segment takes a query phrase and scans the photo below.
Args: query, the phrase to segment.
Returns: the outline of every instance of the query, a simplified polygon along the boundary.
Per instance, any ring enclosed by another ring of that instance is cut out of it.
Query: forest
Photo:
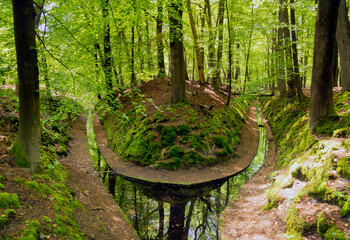
[[[309,239],[350,239],[350,26],[347,0],[125,0],[3,0],[0,6],[0,239]]]

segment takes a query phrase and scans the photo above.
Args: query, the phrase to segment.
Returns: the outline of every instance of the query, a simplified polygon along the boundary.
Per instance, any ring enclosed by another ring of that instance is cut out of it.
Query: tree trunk
[[[213,28],[212,24],[212,20],[210,2],[209,0],[205,0],[205,7],[207,14],[207,21],[209,38],[208,49],[208,60],[209,74],[209,78],[208,82],[212,82],[213,84],[213,74],[215,67],[215,35],[213,32],[212,28]]]
[[[246,57],[245,70],[245,75],[243,87],[243,91],[244,93],[246,89],[246,85],[249,80],[249,62],[251,46],[252,41],[252,37],[254,26],[254,15],[253,17],[254,11],[254,7],[252,4],[251,15],[252,19],[250,32],[249,35],[249,39],[247,53]]]
[[[171,69],[172,88],[171,95],[171,99],[172,103],[180,102],[185,100],[185,91],[184,60],[184,49],[183,44],[182,21],[182,3],[176,0],[171,0],[170,3],[169,15],[170,31],[170,47]]]
[[[231,33],[230,18],[229,11],[227,1],[229,0],[226,0],[226,4],[227,18],[228,26],[229,44],[228,55],[229,59],[229,63],[228,78],[229,82],[228,93],[228,97],[226,105],[229,106],[231,98],[232,82],[232,43],[232,37]]]
[[[313,64],[311,84],[311,92],[310,115],[309,127],[311,131],[314,131],[317,126],[327,117],[333,113],[333,106],[332,71],[334,62],[333,59],[333,55],[335,44],[335,38],[337,22],[338,11],[340,0],[319,0],[318,6],[318,10],[315,29]]]
[[[157,15],[156,22],[157,28],[156,26],[157,32],[157,39],[158,37],[157,44],[157,51],[158,57],[157,55],[158,61],[158,78],[162,78],[166,76],[165,69],[164,53],[163,38],[163,30],[162,32],[163,24],[163,0],[158,0],[157,3]]]
[[[295,85],[299,101],[301,102],[303,100],[304,96],[302,91],[302,87],[299,69],[299,63],[298,56],[297,43],[298,39],[297,38],[295,26],[296,26],[295,16],[294,1],[295,0],[290,0],[291,8],[291,18],[292,32],[291,30],[292,36],[292,47],[293,67],[293,73],[292,75],[293,81]]]
[[[198,73],[199,81],[201,84],[204,84],[205,80],[203,69],[203,65],[201,55],[201,51],[199,46],[198,41],[197,33],[193,16],[191,7],[191,3],[190,0],[187,0],[187,6],[190,22],[193,38],[195,48],[195,52],[197,63],[197,69]]]
[[[278,57],[277,62],[278,62],[277,66],[278,70],[278,77],[277,84],[280,95],[281,96],[285,95],[287,89],[286,88],[285,69],[284,58],[285,60],[284,41],[284,32],[283,27],[279,27],[278,30],[278,44],[277,48],[278,54],[277,52]],[[284,18],[283,13],[285,6],[283,6],[284,2],[283,0],[280,0],[279,15],[279,22],[282,23]]]
[[[107,97],[111,105],[114,101],[113,85],[112,76],[112,55],[110,39],[110,34],[109,13],[109,0],[102,0],[102,4],[103,26],[103,38],[104,42],[103,43],[103,47],[104,59],[103,68],[105,75],[105,81],[107,93]]]
[[[19,83],[19,126],[16,138],[11,148],[11,152],[14,154],[17,165],[21,167],[30,168],[32,172],[36,172],[39,163],[41,135],[40,110],[39,93],[38,64],[35,37],[35,28],[34,21],[36,15],[32,0],[12,0],[13,8],[14,30],[15,39],[17,62],[17,67]]]
[[[132,31],[131,42],[131,67],[131,82],[130,82],[132,86],[135,85],[136,85],[136,81],[135,66],[135,26],[132,26],[131,31]]]
[[[213,81],[213,85],[214,89],[218,90],[221,84],[221,79],[220,74],[222,66],[222,61],[223,41],[223,30],[224,10],[224,6],[225,0],[219,0],[219,6],[217,22],[218,22],[217,27],[219,29],[218,40],[217,59],[217,63],[215,71],[215,75]]]
[[[187,238],[188,237],[184,235],[185,225],[185,217],[186,203],[171,203],[170,206],[169,228],[168,230],[169,238],[170,239],[183,240]]]
[[[348,9],[346,5],[346,1],[344,0],[340,0],[339,13],[338,17],[337,26],[336,37],[339,50],[341,73],[342,93],[350,89],[350,33],[350,25],[348,15]]]

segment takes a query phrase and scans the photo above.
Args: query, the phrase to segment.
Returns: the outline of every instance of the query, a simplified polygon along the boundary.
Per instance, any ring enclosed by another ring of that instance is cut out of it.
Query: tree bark
[[[243,91],[244,93],[246,89],[246,85],[249,80],[249,74],[250,76],[249,69],[249,62],[251,46],[252,41],[252,37],[254,26],[254,15],[253,17],[254,11],[254,7],[252,4],[251,13],[252,20],[251,24],[251,28],[249,34],[249,39],[247,52],[246,56],[245,69],[245,75],[243,87]]]
[[[283,27],[279,27],[278,30],[278,43],[277,48],[278,62],[277,66],[278,70],[277,86],[281,97],[282,96],[285,95],[287,89],[286,89],[285,68],[284,60],[285,58],[284,44],[283,42],[284,36],[284,32]],[[283,21],[284,16],[284,12],[283,12],[285,8],[284,4],[284,0],[280,0],[279,15],[279,22],[282,23]]]
[[[228,107],[230,104],[231,97],[232,83],[232,43],[233,45],[232,40],[231,29],[230,22],[230,18],[228,6],[227,0],[226,1],[226,6],[227,16],[228,26],[229,44],[228,54],[229,60],[228,81],[229,79],[228,94],[228,98],[226,104]]]
[[[17,67],[19,83],[19,126],[17,135],[11,150],[15,157],[15,160],[18,166],[26,168],[30,168],[32,172],[36,172],[39,163],[41,135],[40,110],[39,93],[38,64],[35,37],[35,25],[34,21],[36,15],[32,0],[12,0],[13,10],[14,28],[17,62]]]
[[[131,67],[131,82],[130,82],[132,86],[135,85],[136,85],[136,81],[135,66],[135,26],[132,26],[131,29],[132,34],[131,37]]]
[[[171,0],[170,3],[169,15],[170,31],[170,47],[171,69],[172,88],[171,95],[171,99],[172,103],[180,102],[185,100],[185,91],[184,60],[183,34],[182,31],[182,5],[180,1],[175,0]]]
[[[207,21],[209,38],[208,49],[208,56],[209,78],[208,82],[213,82],[213,74],[215,67],[215,34],[213,33],[212,18],[210,2],[209,0],[205,0],[205,7],[207,15]]]
[[[311,131],[314,131],[317,126],[327,117],[333,113],[333,106],[332,71],[334,62],[333,59],[333,55],[335,44],[335,36],[336,32],[338,11],[340,0],[319,0],[318,6],[318,10],[315,29],[313,64],[311,84],[311,93],[310,116],[309,127]]]
[[[294,0],[290,0],[291,6],[291,22],[292,28],[291,32],[292,38],[292,47],[293,67],[293,73],[292,75],[293,81],[295,85],[298,98],[298,99],[301,103],[302,99],[303,101],[304,95],[302,91],[302,87],[300,75],[299,66],[298,54],[297,45],[297,41],[298,41],[295,28],[296,24],[295,17]]]
[[[163,38],[163,29],[162,31],[163,25],[163,0],[158,0],[157,3],[157,16],[156,20],[157,38],[158,36],[157,45],[157,51],[158,57],[157,55],[158,61],[158,78],[162,78],[166,76],[165,69],[164,53]]]
[[[337,43],[339,50],[340,61],[341,71],[340,76],[341,74],[342,93],[350,89],[350,33],[350,25],[348,15],[348,9],[346,5],[346,1],[344,0],[340,0],[339,12],[337,24],[337,28],[336,35]]]
[[[107,97],[111,105],[114,100],[113,86],[112,75],[112,55],[110,37],[110,31],[109,14],[108,4],[109,6],[109,0],[102,0],[102,4],[103,26],[103,49],[104,57],[103,68],[105,75],[105,81],[107,93]]]
[[[217,59],[217,63],[215,71],[215,75],[213,81],[213,85],[214,89],[218,90],[221,84],[221,79],[220,74],[222,66],[222,61],[223,41],[223,30],[224,10],[224,6],[225,0],[219,0],[219,6],[217,22],[218,22],[217,26],[219,30],[218,31],[218,40]]]
[[[195,53],[197,62],[197,68],[199,80],[200,83],[203,84],[205,83],[205,79],[203,69],[203,64],[201,55],[201,51],[198,42],[198,38],[195,24],[192,12],[190,0],[187,0],[187,8],[190,21],[191,28],[192,32],[194,45],[195,49]]]

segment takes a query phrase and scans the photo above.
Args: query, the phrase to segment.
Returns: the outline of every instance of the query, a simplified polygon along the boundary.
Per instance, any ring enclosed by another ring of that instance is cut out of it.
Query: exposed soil
[[[91,159],[89,154],[85,132],[85,119],[81,116],[73,124],[73,128],[71,134],[73,138],[70,142],[70,151],[68,156],[60,160],[61,164],[66,167],[70,177],[68,183],[68,187],[72,189],[75,193],[75,198],[84,206],[85,210],[77,210],[75,216],[81,230],[85,233],[92,239],[127,239],[125,240],[139,239],[135,234],[130,224],[128,223],[120,209],[113,199],[110,194],[108,194],[103,184],[99,179],[98,173],[93,167]]]

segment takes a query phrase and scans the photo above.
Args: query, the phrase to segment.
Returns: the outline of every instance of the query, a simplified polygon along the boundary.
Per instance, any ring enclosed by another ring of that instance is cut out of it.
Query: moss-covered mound
[[[214,164],[229,158],[233,157],[235,147],[239,141],[240,131],[248,109],[248,104],[246,100],[238,101],[234,101],[230,107],[225,107],[219,104],[216,105],[217,100],[213,99],[208,99],[213,103],[212,107],[208,107],[197,102],[190,102],[174,104],[162,104],[154,100],[154,95],[144,95],[142,91],[137,97],[133,96],[126,104],[125,102],[117,109],[111,109],[107,104],[102,101],[98,104],[97,109],[98,114],[106,130],[110,147],[121,157],[126,161],[131,161],[138,165],[145,166],[162,167],[175,170],[184,167]],[[145,102],[151,102],[151,107],[146,106]],[[200,96],[200,90],[197,89],[197,96]],[[162,94],[162,92],[153,92],[153,94]],[[150,111],[150,107],[156,110]]]

